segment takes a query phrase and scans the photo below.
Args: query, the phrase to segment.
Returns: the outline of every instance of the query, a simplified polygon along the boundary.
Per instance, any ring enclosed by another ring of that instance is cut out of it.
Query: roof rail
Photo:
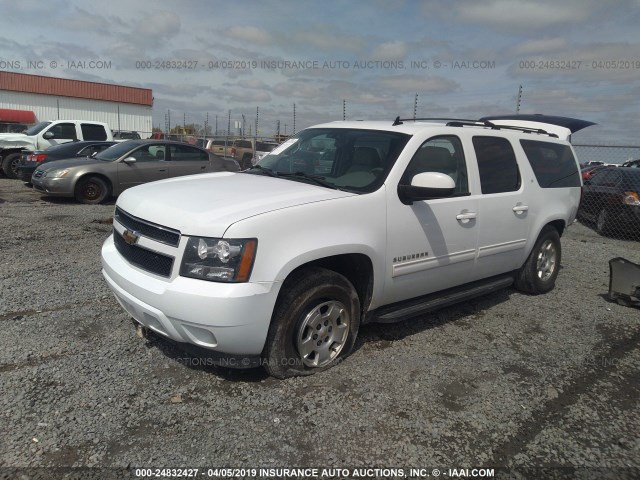
[[[527,133],[534,133],[542,135],[547,135],[554,138],[559,138],[556,134],[545,131],[547,130],[528,127],[524,127],[508,125],[499,125],[485,119],[477,120],[462,119],[438,117],[426,118],[412,118],[402,119],[398,115],[391,126],[401,125],[405,121],[447,121],[446,126],[458,127],[469,126],[474,126],[490,128],[494,130],[499,130],[503,129],[521,131]]]

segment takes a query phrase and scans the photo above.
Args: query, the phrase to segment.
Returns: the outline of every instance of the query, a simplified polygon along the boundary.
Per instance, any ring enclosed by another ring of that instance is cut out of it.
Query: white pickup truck
[[[0,133],[0,167],[3,173],[9,178],[18,178],[17,166],[23,151],[43,150],[53,145],[74,141],[85,140],[100,140],[109,141],[113,140],[112,132],[106,123],[89,121],[73,120],[42,121],[21,133]]]
[[[360,326],[368,322],[396,322],[514,284],[518,289],[535,295],[552,290],[561,264],[561,235],[575,219],[581,195],[581,177],[572,146],[567,140],[571,133],[592,123],[563,117],[521,116],[512,119],[494,118],[475,120],[426,119],[379,122],[360,121],[327,123],[303,130],[267,155],[256,165],[240,173],[214,173],[157,182],[129,189],[117,199],[112,233],[102,247],[103,275],[121,305],[138,324],[174,340],[206,348],[211,358],[223,365],[239,367],[263,365],[271,375],[281,378],[318,372],[333,366],[350,352]]]

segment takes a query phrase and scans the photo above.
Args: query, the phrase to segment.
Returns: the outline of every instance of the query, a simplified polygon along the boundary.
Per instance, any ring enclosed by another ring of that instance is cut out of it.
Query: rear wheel
[[[8,155],[3,159],[2,164],[2,169],[7,178],[15,179],[18,178],[18,172],[17,168],[21,157],[21,153],[14,153]]]
[[[280,378],[311,374],[328,369],[336,364],[349,353],[354,345],[360,322],[360,306],[359,299],[352,284],[343,276],[330,270],[316,267],[311,267],[294,272],[286,281],[275,308],[263,355],[265,368],[271,375]]]
[[[81,179],[78,183],[75,190],[75,197],[78,202],[86,204],[98,204],[104,201],[107,197],[109,193],[109,188],[107,184],[103,179],[94,176]]]
[[[561,246],[559,234],[556,229],[550,226],[546,226],[540,234],[527,260],[523,266],[518,272],[515,284],[518,289],[527,293],[536,294],[546,293],[554,288],[560,265],[561,257]]]
[[[603,207],[598,214],[596,221],[596,229],[599,234],[606,236],[611,233],[611,220],[610,215],[607,210]]]

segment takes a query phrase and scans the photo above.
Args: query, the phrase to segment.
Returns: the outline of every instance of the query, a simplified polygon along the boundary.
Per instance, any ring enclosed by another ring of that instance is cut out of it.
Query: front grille
[[[137,266],[142,269],[161,276],[166,277],[170,276],[174,260],[172,257],[151,251],[136,245],[128,245],[123,238],[118,232],[114,230],[113,235],[116,248],[121,255],[130,263]]]
[[[176,230],[139,219],[121,210],[120,208],[116,207],[114,218],[127,229],[134,231],[144,236],[165,244],[177,247],[180,240],[180,232]]]

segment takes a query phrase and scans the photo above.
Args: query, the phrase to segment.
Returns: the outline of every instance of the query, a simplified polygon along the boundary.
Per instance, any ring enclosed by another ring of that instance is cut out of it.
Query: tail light
[[[47,154],[29,154],[27,157],[27,161],[31,162],[35,162],[39,163],[45,160],[47,156]]]
[[[640,197],[638,193],[637,192],[633,192],[627,191],[628,192],[624,192],[623,201],[624,204],[629,205],[636,206],[640,206]]]
[[[236,156],[236,149],[237,148],[233,147],[231,149],[231,156],[234,157]]]

